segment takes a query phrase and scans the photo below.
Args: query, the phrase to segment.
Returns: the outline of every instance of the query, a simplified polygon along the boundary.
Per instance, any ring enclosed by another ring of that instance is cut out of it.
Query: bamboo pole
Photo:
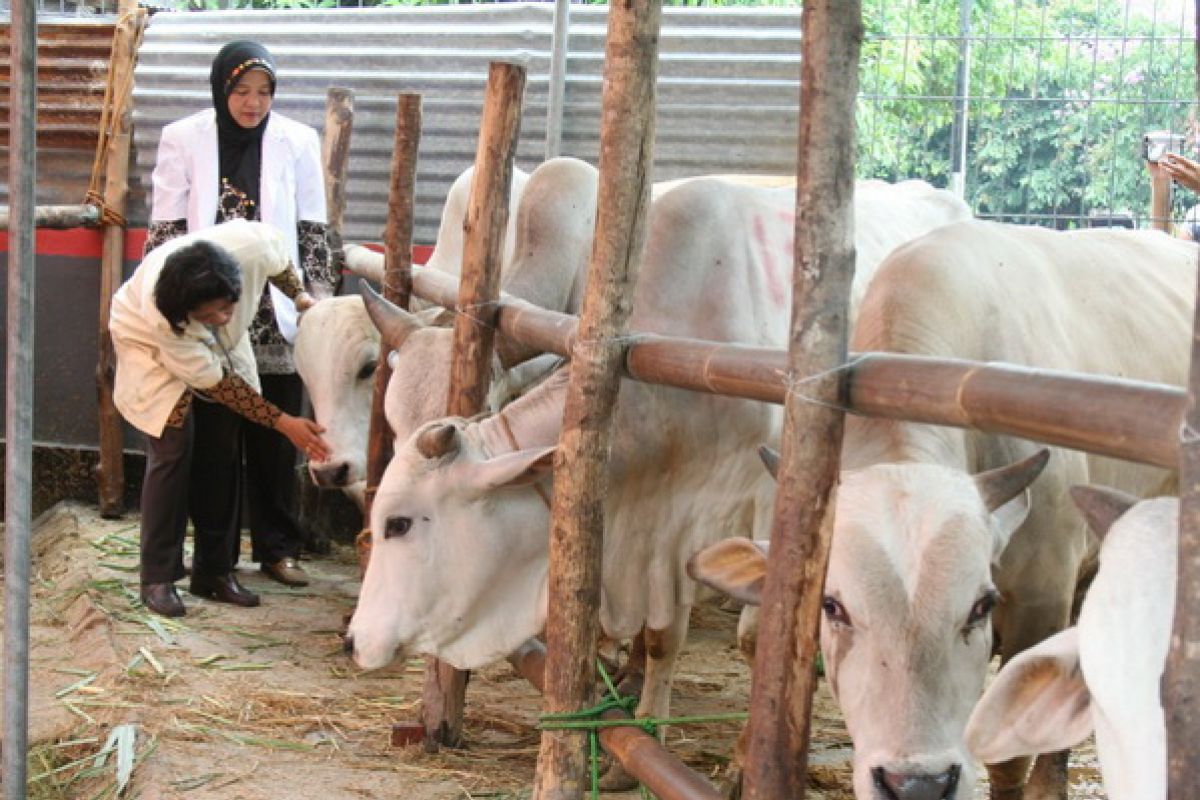
[[[407,310],[411,293],[411,261],[416,163],[422,123],[420,94],[400,94],[398,98],[393,155],[391,166],[387,224],[385,232],[385,263],[382,290],[384,298]],[[379,481],[391,457],[392,437],[384,413],[387,384],[391,375],[385,345],[381,342],[374,378],[369,426],[363,530],[358,535],[356,545],[361,571],[365,573],[370,547],[370,512]],[[342,140],[348,143],[348,135]]]
[[[749,800],[805,797],[807,763],[822,594],[831,540],[844,418],[838,403],[841,379],[835,369],[847,359],[850,285],[854,274],[853,199],[856,76],[863,30],[858,0],[809,0],[802,15],[801,96],[792,316],[787,373],[797,379],[809,376],[803,397],[790,391],[786,399],[779,480],[774,509],[771,558],[766,576],[752,683],[742,796]]]
[[[41,205],[34,208],[33,222],[35,228],[66,229],[81,227],[95,227],[100,225],[101,213],[97,206],[89,204],[79,205]],[[7,230],[10,224],[9,220],[10,214],[8,206],[0,206],[0,230]]]
[[[332,87],[327,90],[326,109],[322,150],[327,210],[332,266],[338,276],[336,287],[340,287],[344,264],[342,235],[346,202],[347,170],[353,124],[353,91],[347,88]]]
[[[721,800],[722,795],[705,780],[680,761],[655,737],[636,727],[615,726],[601,728],[598,733],[599,744],[611,755],[619,761],[628,773],[643,783],[658,800]],[[536,640],[531,640],[508,658],[516,671],[540,691],[544,690],[546,650]],[[604,720],[629,718],[624,712],[615,709],[603,715]]]
[[[448,405],[448,415],[468,417],[483,411],[490,382],[494,332],[490,321],[482,321],[478,311],[493,307],[499,295],[500,272],[514,160],[519,134],[526,70],[518,64],[494,62],[489,67],[473,180],[464,227],[464,246],[462,274],[457,303]],[[427,752],[435,752],[441,744],[457,746],[461,743],[467,673],[428,657],[422,698]]]
[[[120,516],[124,510],[123,427],[112,397],[116,358],[108,328],[112,297],[122,281],[125,243],[124,215],[128,191],[128,175],[132,122],[133,69],[147,16],[146,10],[138,7],[136,0],[120,0],[118,22],[115,29],[110,66],[110,104],[105,116],[110,125],[106,141],[103,202],[106,223],[103,233],[101,279],[98,321],[99,352],[96,376],[98,388],[100,458],[96,471],[101,516],[108,518]]]
[[[606,46],[596,229],[578,337],[573,350],[556,470],[550,535],[549,604],[544,710],[549,713],[573,712],[588,704],[594,688],[603,529],[603,501],[607,484],[607,453],[624,349],[618,339],[627,325],[644,237],[653,158],[657,48],[662,0],[634,0],[610,6]],[[533,800],[572,800],[582,796],[586,785],[587,765],[580,733],[554,730],[542,733]]]
[[[865,416],[909,420],[1023,437],[1057,446],[1173,469],[1178,468],[1178,436],[1188,396],[1180,388],[1131,380],[1003,364],[885,353],[850,353],[843,404],[848,412]],[[625,374],[636,380],[692,390],[782,404],[786,397],[787,354],[780,350],[632,332],[624,366]],[[500,300],[495,318],[500,333],[542,350],[569,356],[579,320],[573,316],[541,309],[525,301],[506,297]],[[417,270],[414,276],[414,292],[420,297],[444,305],[453,297],[454,277],[431,270]]]

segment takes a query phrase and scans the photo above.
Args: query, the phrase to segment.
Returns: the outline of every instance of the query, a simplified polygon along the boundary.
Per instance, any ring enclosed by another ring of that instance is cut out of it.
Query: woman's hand
[[[315,422],[306,418],[292,416],[286,413],[281,413],[275,424],[275,429],[287,437],[297,449],[304,452],[309,461],[327,461],[331,454],[329,447],[320,435],[325,429]]]
[[[1200,163],[1178,154],[1167,154],[1157,163],[1163,172],[1183,187],[1195,192],[1200,192]]]
[[[308,310],[318,302],[308,291],[301,291],[295,298],[293,302],[298,313],[302,313]]]

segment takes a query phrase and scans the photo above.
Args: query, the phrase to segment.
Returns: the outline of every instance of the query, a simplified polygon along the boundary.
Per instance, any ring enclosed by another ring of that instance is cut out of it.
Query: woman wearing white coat
[[[164,127],[154,170],[151,224],[145,252],[176,236],[237,218],[268,222],[283,234],[288,252],[305,286],[317,297],[335,294],[338,276],[332,271],[327,235],[325,197],[318,136],[310,127],[271,111],[275,87],[275,62],[266,48],[252,41],[236,41],[223,46],[213,61],[210,79],[214,107]],[[292,511],[296,453],[288,442],[257,426],[245,425],[246,498],[254,558],[269,576],[287,585],[306,585],[307,579],[297,561],[304,535]],[[296,310],[291,301],[273,286],[263,293],[250,335],[264,397],[291,414],[300,414],[303,390],[292,359],[291,345],[296,329]]]

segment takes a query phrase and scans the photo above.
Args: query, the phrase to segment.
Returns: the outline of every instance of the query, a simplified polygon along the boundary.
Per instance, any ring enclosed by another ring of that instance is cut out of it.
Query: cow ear
[[[1116,520],[1139,501],[1135,496],[1106,487],[1085,485],[1080,485],[1070,488],[1071,497],[1086,519],[1089,527],[1098,537],[1103,538]]]
[[[1079,666],[1078,630],[1072,627],[1023,652],[1002,668],[976,705],[968,722],[965,734],[967,745],[976,758],[987,764],[1000,763],[1013,758],[1063,750],[1078,744],[1093,731],[1090,696]]]
[[[687,564],[688,574],[695,580],[749,605],[760,605],[766,572],[768,542],[755,542],[741,538],[730,538],[718,542],[705,548],[691,557]]]
[[[482,493],[501,488],[528,485],[537,482],[552,470],[554,456],[557,448],[552,446],[518,451],[490,459],[474,466],[470,477],[471,485],[478,491]]]

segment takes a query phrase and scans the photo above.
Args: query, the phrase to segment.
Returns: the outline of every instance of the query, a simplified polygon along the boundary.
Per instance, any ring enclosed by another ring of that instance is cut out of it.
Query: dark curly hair
[[[167,256],[154,290],[155,305],[166,319],[177,336],[181,335],[188,322],[189,314],[200,306],[214,300],[224,299],[237,303],[241,293],[241,275],[237,262],[225,249],[209,241],[199,240],[175,250]]]

